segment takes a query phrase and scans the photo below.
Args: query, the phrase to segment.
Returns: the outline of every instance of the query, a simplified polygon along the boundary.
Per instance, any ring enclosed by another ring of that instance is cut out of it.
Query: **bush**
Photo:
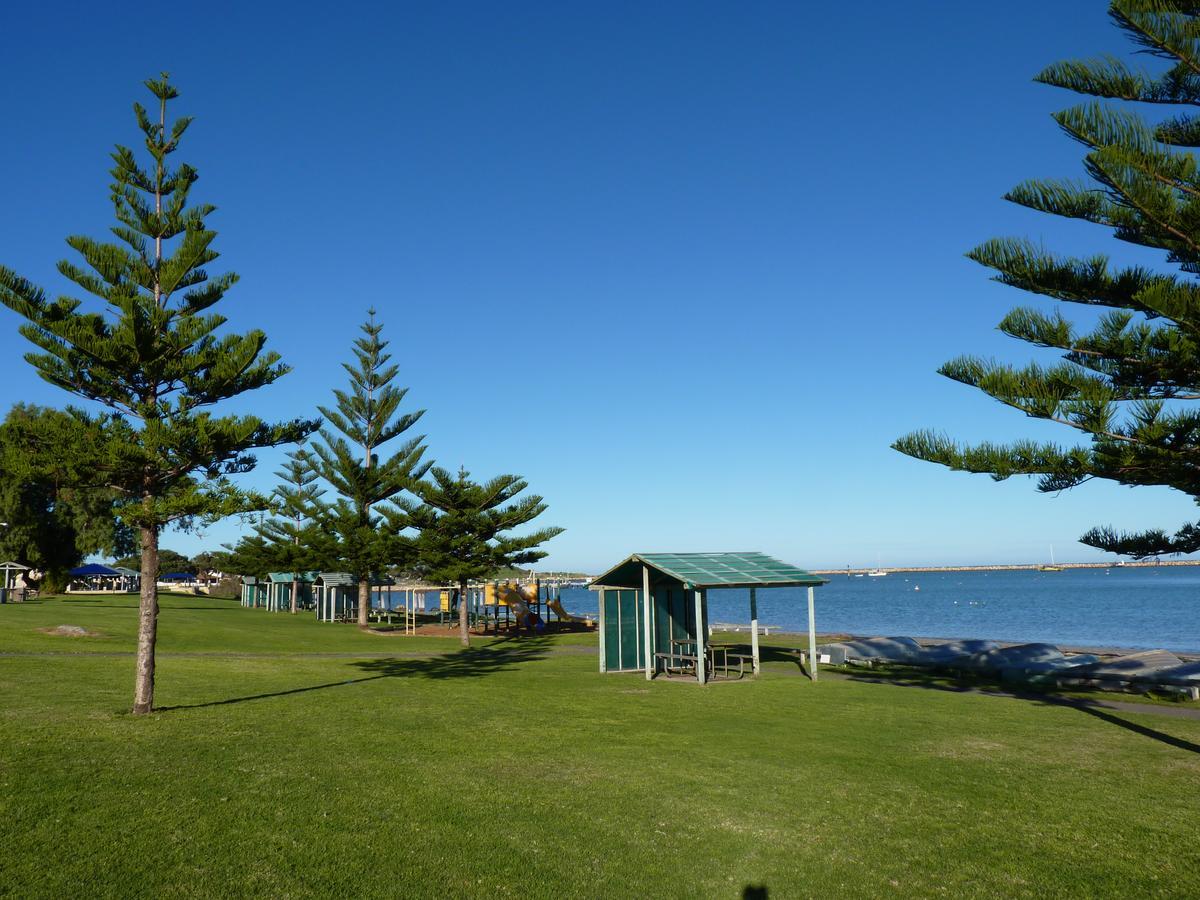
[[[48,571],[43,574],[39,584],[30,584],[31,587],[37,587],[42,594],[64,594],[69,583],[69,576],[67,572],[60,570],[58,571]],[[28,580],[32,583],[32,578]]]
[[[209,592],[209,596],[222,599],[239,599],[241,595],[241,584],[240,579],[233,577],[225,577],[215,586],[210,588]]]

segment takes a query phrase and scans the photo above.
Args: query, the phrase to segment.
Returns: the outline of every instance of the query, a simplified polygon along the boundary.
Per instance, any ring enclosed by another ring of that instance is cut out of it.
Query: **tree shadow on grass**
[[[1134,733],[1194,754],[1200,754],[1200,745],[1179,737],[1129,721],[1094,705],[1090,701],[1044,696],[1037,699],[1047,705],[1069,707]]]
[[[507,638],[484,647],[474,647],[424,658],[376,658],[355,661],[352,665],[366,674],[362,677],[200,703],[157,707],[158,712],[223,706],[256,700],[282,697],[390,678],[413,678],[440,679],[485,677],[546,657],[550,642],[544,637]]]
[[[65,604],[84,605],[108,609],[139,609],[141,605],[137,603],[129,604],[122,604],[106,603],[102,600],[94,599],[68,599],[64,598],[60,601]],[[166,610],[190,610],[235,612],[241,609],[240,605],[236,606],[212,606],[208,605],[194,606],[177,605],[173,603],[165,603],[159,602],[160,612]],[[29,602],[42,602],[40,601],[25,601]]]
[[[942,671],[910,670],[900,667],[888,667],[881,672],[876,669],[861,671],[854,669],[844,669],[839,672],[851,680],[869,683],[921,688],[929,690],[958,693],[981,693],[1007,697],[1048,706],[1071,708],[1121,728],[1190,753],[1200,754],[1200,745],[1164,732],[1126,720],[1101,706],[1099,701],[1082,698],[1060,696],[1049,692],[1008,687],[971,675],[959,675]]]

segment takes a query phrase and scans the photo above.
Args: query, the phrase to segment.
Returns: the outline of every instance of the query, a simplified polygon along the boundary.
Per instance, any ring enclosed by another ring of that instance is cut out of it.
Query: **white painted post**
[[[707,679],[706,666],[706,630],[703,618],[703,592],[698,589],[694,591],[695,613],[696,650],[696,663],[697,679],[700,684],[706,684]]]
[[[758,619],[756,599],[756,588],[750,587],[750,602],[752,649],[752,667],[754,676],[758,676],[760,671],[760,656],[758,630]]]
[[[808,610],[809,652],[810,677],[814,682],[818,677],[817,666],[818,668],[816,641],[814,599],[814,588],[810,586],[807,590]]]
[[[646,680],[652,680],[656,669],[651,638],[652,634],[650,616],[651,609],[650,596],[650,571],[648,566],[643,563],[643,607],[645,650],[645,674]]]

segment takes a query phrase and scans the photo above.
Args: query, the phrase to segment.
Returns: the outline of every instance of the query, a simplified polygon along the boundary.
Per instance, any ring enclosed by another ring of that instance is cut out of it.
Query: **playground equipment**
[[[533,597],[527,598],[521,586],[514,586],[507,589],[502,595],[498,597],[498,601],[512,610],[515,616],[518,626],[528,626],[540,632],[545,630],[545,623],[539,615],[530,608],[529,601],[537,602],[538,588],[534,588]]]
[[[594,627],[594,621],[590,619],[573,615],[568,612],[563,608],[560,597],[557,596],[547,601],[547,607],[552,612],[562,621],[579,624],[584,624],[590,627]]]
[[[520,583],[513,581],[487,583],[473,595],[478,599],[472,609],[477,612],[485,628],[493,625],[497,628],[514,622],[519,626],[529,625],[539,631],[543,630],[553,617],[562,622],[594,627],[595,623],[592,619],[573,615],[564,608],[561,598],[561,584],[557,581],[544,582],[540,579],[535,579],[531,582]]]

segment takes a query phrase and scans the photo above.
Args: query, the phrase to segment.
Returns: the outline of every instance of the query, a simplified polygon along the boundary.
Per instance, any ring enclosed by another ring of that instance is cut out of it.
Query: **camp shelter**
[[[105,565],[92,563],[84,565],[71,569],[68,574],[70,580],[68,586],[68,591],[90,591],[95,592],[114,591],[118,590],[123,576],[118,570]]]
[[[312,588],[318,621],[338,621],[356,617],[358,598],[358,581],[351,573],[322,572],[316,575]],[[390,609],[390,588],[396,583],[391,577],[374,575],[370,580],[373,590],[383,587],[388,587],[388,601],[384,601],[380,591],[380,607]]]
[[[754,675],[760,671],[757,605],[757,590],[768,588],[807,587],[810,673],[815,679],[815,635],[814,588],[826,584],[827,580],[761,553],[635,553],[592,581],[589,587],[599,593],[601,672],[644,671],[647,680],[685,660],[703,685],[717,660],[709,643],[708,589],[749,589],[752,653],[751,662]]]
[[[128,592],[135,592],[140,589],[141,579],[141,575],[139,571],[131,568],[120,566],[114,566],[113,568],[120,576],[119,584],[121,589]]]
[[[256,576],[242,576],[241,580],[242,586],[241,602],[244,607],[258,607],[266,605],[267,597],[268,583],[263,581]]]
[[[292,586],[293,582],[297,583],[298,608],[307,608],[313,604],[313,584],[318,572],[268,572],[266,607],[269,611],[290,610]]]

